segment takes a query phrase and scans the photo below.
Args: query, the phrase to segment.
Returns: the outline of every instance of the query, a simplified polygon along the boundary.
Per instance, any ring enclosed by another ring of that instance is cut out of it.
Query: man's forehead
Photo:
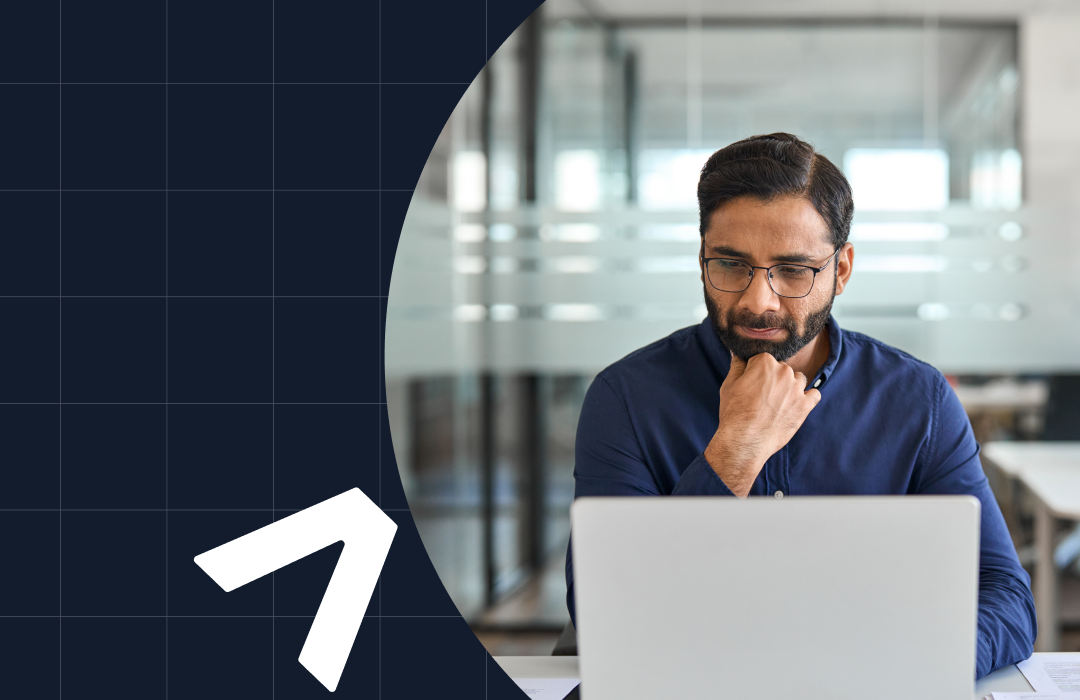
[[[831,252],[832,242],[828,225],[808,200],[794,197],[785,197],[766,201],[749,198],[740,198],[727,203],[713,212],[704,237],[704,246],[707,253],[729,254],[738,253],[740,257],[783,259],[802,257],[816,259]]]

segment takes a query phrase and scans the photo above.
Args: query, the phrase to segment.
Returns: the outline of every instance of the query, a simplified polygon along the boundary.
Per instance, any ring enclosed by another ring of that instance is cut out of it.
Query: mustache
[[[729,329],[736,325],[751,329],[758,330],[780,328],[794,333],[798,330],[794,318],[771,314],[757,315],[744,311],[737,311],[733,309],[727,313],[727,324]]]

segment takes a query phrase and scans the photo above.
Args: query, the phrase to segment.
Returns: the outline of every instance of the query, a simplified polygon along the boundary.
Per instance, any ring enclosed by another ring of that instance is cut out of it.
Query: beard
[[[798,322],[793,317],[770,314],[758,316],[745,311],[729,310],[724,314],[710,297],[706,289],[704,293],[706,307],[715,335],[724,346],[745,362],[755,355],[765,353],[771,354],[777,361],[783,362],[792,357],[818,335],[828,323],[835,294],[836,285],[834,280],[834,290],[826,304],[820,309],[809,314],[805,320],[803,334],[798,333]],[[788,332],[786,338],[777,341],[749,338],[735,332],[735,326],[757,329],[780,328]]]

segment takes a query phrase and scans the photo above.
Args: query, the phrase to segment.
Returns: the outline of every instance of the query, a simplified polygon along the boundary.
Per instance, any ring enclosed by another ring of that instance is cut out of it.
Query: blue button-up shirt
[[[820,495],[971,494],[982,502],[976,678],[1030,656],[1037,628],[1029,577],[1020,564],[1002,516],[979,462],[979,448],[960,402],[940,372],[909,355],[862,334],[841,330],[832,318],[828,325],[830,356],[813,381],[822,397],[789,443],[767,460],[749,495]],[[599,374],[587,392],[579,421],[576,444],[575,497],[611,495],[733,495],[702,455],[717,428],[720,386],[730,369],[730,356],[706,319],[700,325],[682,329],[619,360]],[[572,557],[567,551],[567,605],[574,618]]]

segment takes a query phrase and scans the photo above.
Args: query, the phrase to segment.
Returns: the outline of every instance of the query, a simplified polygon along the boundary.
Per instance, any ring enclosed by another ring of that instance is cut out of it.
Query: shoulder
[[[699,326],[695,325],[680,329],[667,336],[634,351],[608,366],[597,375],[597,380],[603,380],[619,393],[629,380],[639,384],[663,378],[667,379],[668,375],[685,373],[688,367],[705,360],[706,351],[701,342],[698,332]]]
[[[932,400],[939,400],[942,392],[947,385],[947,381],[938,369],[906,352],[862,333],[842,329],[843,339],[843,362],[851,370],[869,379],[880,388],[902,385],[909,397],[921,394]]]

